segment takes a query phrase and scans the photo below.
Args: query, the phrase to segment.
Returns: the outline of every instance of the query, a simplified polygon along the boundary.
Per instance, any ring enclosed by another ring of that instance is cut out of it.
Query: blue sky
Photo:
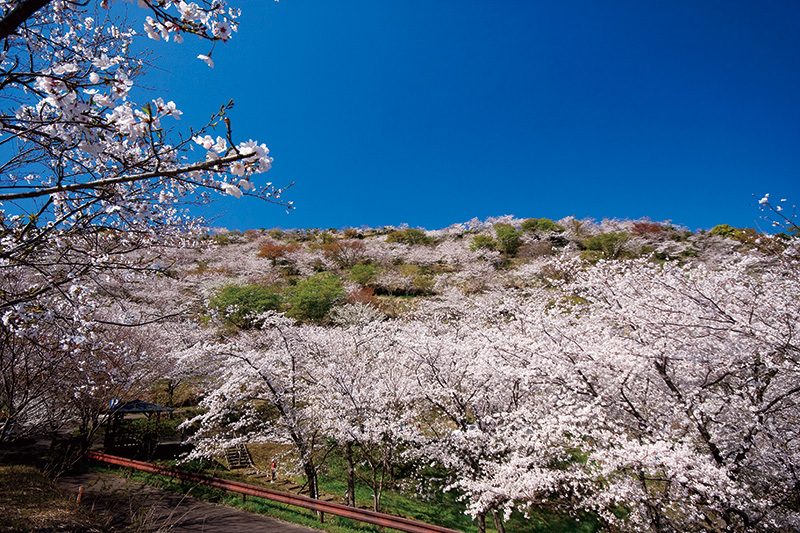
[[[800,3],[772,1],[491,1],[239,0],[243,13],[239,34],[213,51],[216,68],[211,70],[193,56],[208,49],[208,43],[153,44],[159,70],[146,79],[155,94],[169,95],[185,113],[182,126],[202,123],[215,108],[232,97],[237,102],[232,117],[236,138],[266,141],[276,161],[266,178],[276,183],[297,182],[289,195],[298,208],[291,213],[256,201],[224,199],[205,212],[215,216],[214,224],[233,228],[274,227],[335,227],[405,223],[434,228],[476,217],[507,214],[523,216],[669,219],[696,229],[724,222],[749,227],[758,222],[757,199],[764,193],[800,200]]]

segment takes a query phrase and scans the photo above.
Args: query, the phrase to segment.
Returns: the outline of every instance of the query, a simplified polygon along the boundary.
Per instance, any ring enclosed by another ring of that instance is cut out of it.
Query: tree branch
[[[51,0],[21,0],[7,15],[0,20],[0,39],[5,39],[15,32],[19,26],[23,24],[27,19],[34,15],[36,11],[49,4]]]
[[[226,164],[251,157],[255,157],[256,153],[243,154],[239,153],[213,160],[193,164],[185,167],[181,167],[169,170],[154,171],[138,174],[101,179],[89,182],[55,186],[21,193],[0,194],[0,201],[4,201],[33,198],[51,194],[97,188],[109,185],[139,181],[147,179],[163,177],[177,177],[185,173],[202,170],[210,170],[219,165]]]

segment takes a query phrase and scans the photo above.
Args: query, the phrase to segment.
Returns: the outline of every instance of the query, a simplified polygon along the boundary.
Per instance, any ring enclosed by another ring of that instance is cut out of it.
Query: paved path
[[[62,488],[72,494],[77,494],[78,487],[83,485],[85,490],[81,506],[94,509],[110,516],[109,528],[115,530],[130,529],[146,532],[166,531],[175,532],[231,533],[319,533],[319,531],[236,509],[207,502],[173,492],[163,490],[135,481],[108,474],[90,472],[65,477],[58,482]]]

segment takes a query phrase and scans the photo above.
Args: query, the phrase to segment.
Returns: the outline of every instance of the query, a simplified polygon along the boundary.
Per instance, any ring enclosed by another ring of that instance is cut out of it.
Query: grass
[[[434,490],[424,496],[399,490],[388,489],[383,491],[382,504],[382,511],[386,513],[415,519],[469,533],[474,533],[478,531],[477,525],[465,512],[466,507],[455,492],[450,491]],[[524,533],[593,533],[600,530],[597,522],[592,516],[585,516],[580,520],[564,515],[541,509],[533,509],[524,517],[522,513],[514,512],[505,524],[507,532]],[[319,481],[321,492],[325,494],[342,495],[346,493],[345,466],[343,459],[337,456],[330,457],[325,472],[321,474]],[[358,484],[356,490],[356,506],[364,508],[372,508],[372,490],[364,484]],[[491,517],[487,517],[487,532],[495,532]]]
[[[379,528],[338,517],[326,516],[326,522],[321,525],[311,511],[252,497],[245,499],[240,495],[206,487],[187,484],[166,477],[101,467],[102,471],[119,474],[125,472],[124,476],[169,490],[181,492],[190,491],[191,496],[333,533],[354,533],[379,532]],[[433,490],[424,496],[396,489],[388,489],[383,492],[382,505],[383,512],[415,519],[469,533],[477,533],[477,525],[464,512],[465,506],[455,493]],[[580,520],[544,509],[532,509],[526,516],[516,511],[505,524],[506,531],[518,533],[593,533],[600,530],[598,522],[592,516],[583,516]],[[321,494],[335,496],[339,502],[346,491],[344,458],[334,455],[327,461],[325,470],[320,473],[319,483]],[[263,469],[270,457],[280,454],[281,448],[260,449],[262,445],[255,445],[250,448],[256,464]],[[269,483],[243,475],[233,471],[205,470],[212,475],[262,485],[269,487]],[[356,491],[356,505],[363,508],[372,508],[372,491],[364,483],[358,483]],[[487,532],[495,531],[491,517],[487,517]],[[303,484],[303,479],[294,479],[299,484]]]
[[[70,498],[63,494],[54,483],[35,467],[24,465],[0,465],[0,532],[63,531],[98,531],[93,517],[78,509],[74,501],[74,497]]]
[[[246,511],[265,515],[285,521],[333,533],[353,533],[380,532],[378,528],[362,524],[343,518],[327,516],[324,523],[320,523],[312,511],[250,496],[245,499],[241,495],[228,493],[224,491],[212,488],[180,482],[168,477],[134,471],[130,471],[108,467],[92,467],[93,471],[114,474],[145,483],[156,487],[181,493],[187,493],[193,497],[207,501],[240,509]]]

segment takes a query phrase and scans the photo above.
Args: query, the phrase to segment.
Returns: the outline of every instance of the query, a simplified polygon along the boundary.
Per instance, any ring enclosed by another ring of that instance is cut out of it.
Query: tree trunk
[[[314,463],[305,462],[303,466],[306,477],[309,490],[309,497],[315,499],[319,498],[318,486],[317,473]]]
[[[492,513],[494,521],[495,527],[498,533],[505,533],[505,530],[502,518],[496,510],[492,510]]]
[[[178,383],[172,380],[168,380],[167,385],[167,406],[171,409],[169,412],[169,418],[171,419],[173,418],[174,398],[178,384]]]
[[[317,472],[315,465],[311,462],[305,462],[303,466],[306,477],[309,491],[309,497],[313,499],[319,499]],[[316,515],[320,522],[324,522],[324,514],[317,510]]]
[[[381,512],[381,505],[383,482],[380,480],[373,490],[373,510],[377,512]]]
[[[347,482],[346,505],[355,506],[355,484],[356,470],[352,447],[352,443],[348,442],[345,447],[345,454],[348,464]]]
[[[21,25],[37,11],[49,3],[52,0],[23,0],[16,5],[5,17],[0,20],[0,39],[4,39],[16,31],[17,28]]]
[[[477,515],[478,531],[478,533],[486,533],[486,518],[485,513],[482,512]]]

